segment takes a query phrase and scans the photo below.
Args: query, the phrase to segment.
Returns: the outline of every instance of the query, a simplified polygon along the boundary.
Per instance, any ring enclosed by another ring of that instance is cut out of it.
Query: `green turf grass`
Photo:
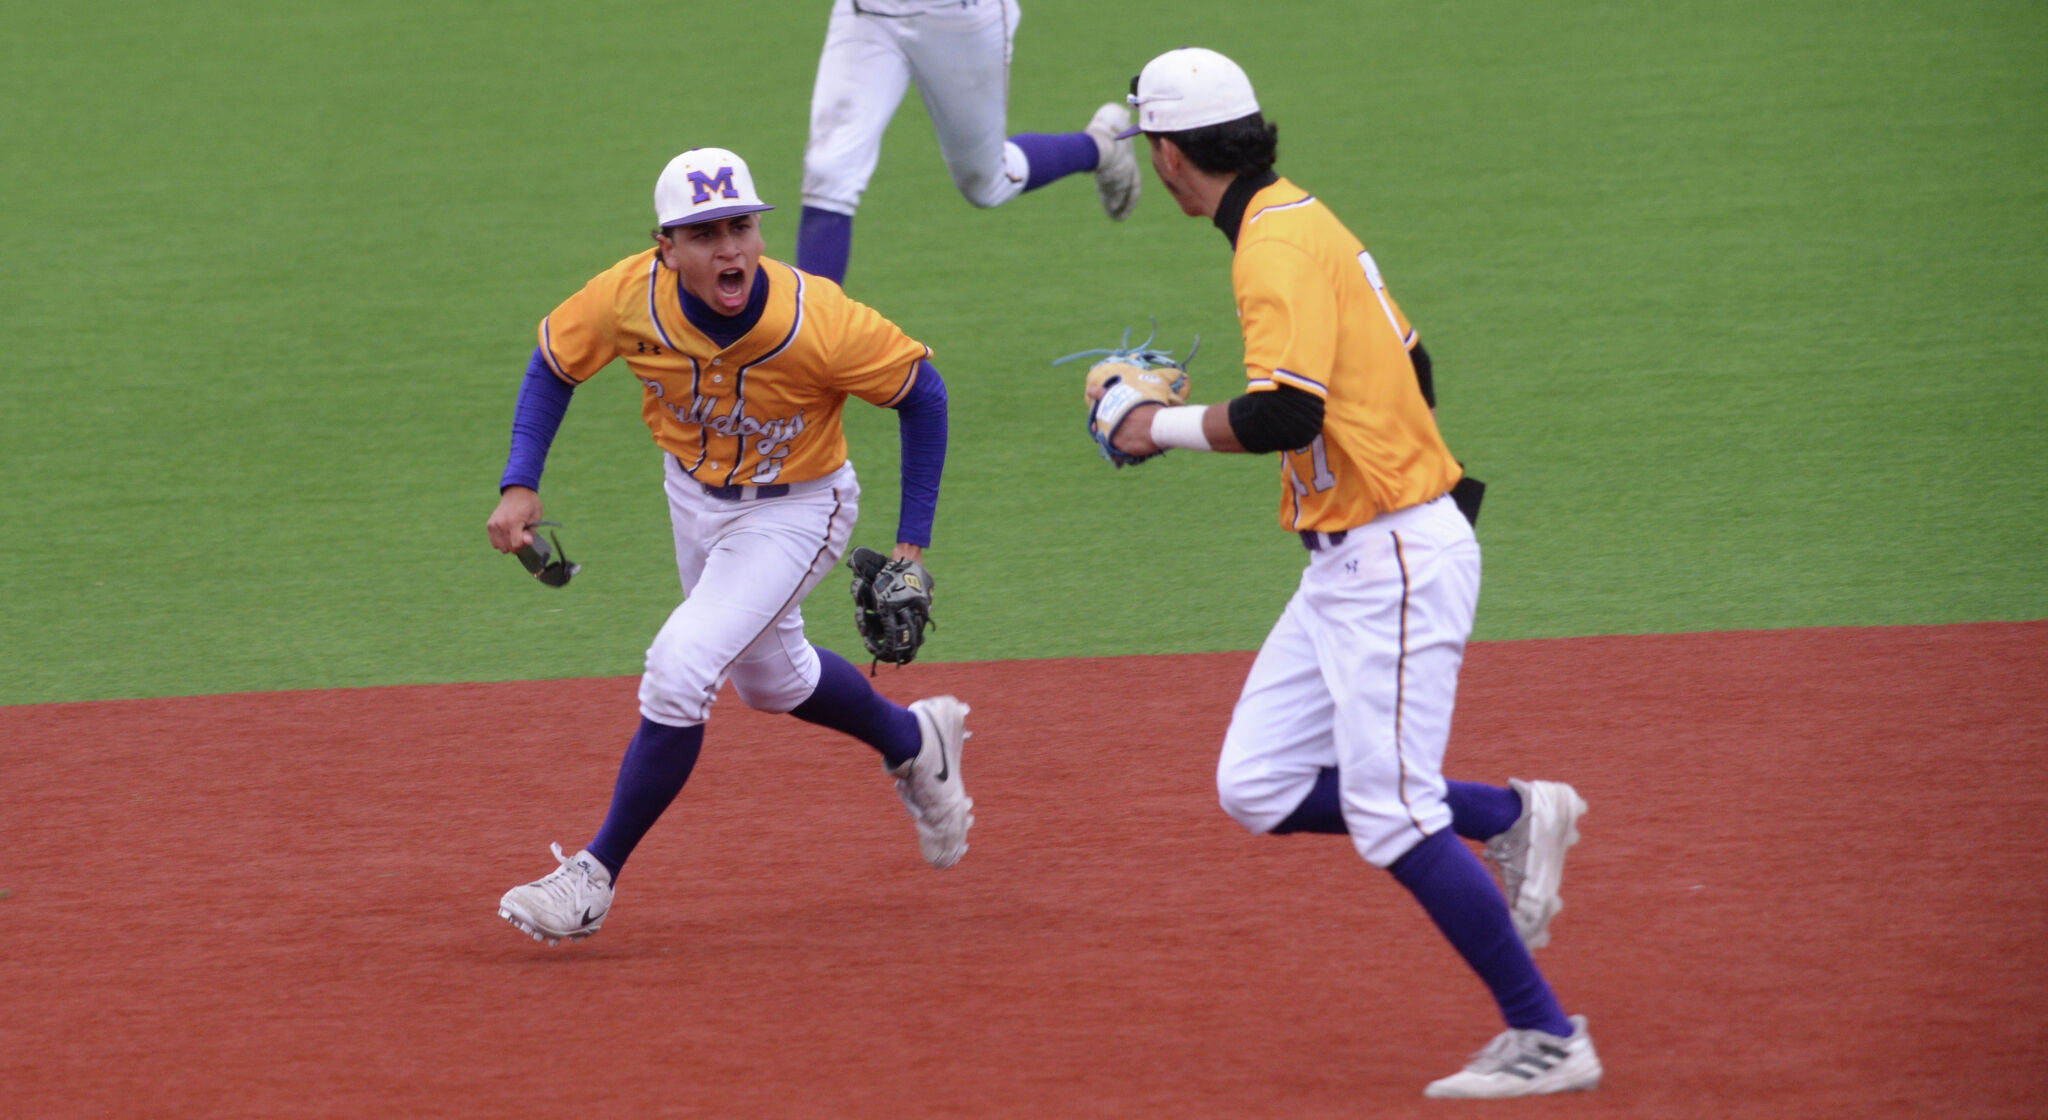
[[[826,4],[759,5],[742,24],[672,5],[172,3],[13,5],[1,12],[0,321],[7,334],[3,703],[298,687],[630,673],[676,596],[658,465],[622,368],[579,390],[543,489],[586,573],[564,593],[540,589],[482,539],[535,321],[593,273],[645,244],[653,177],[675,150],[706,143],[740,150],[778,211],[766,222],[771,254],[792,255],[809,90]],[[1246,65],[1282,135],[1281,171],[1323,198],[1366,240],[1437,359],[1445,433],[1489,491],[1479,637],[2038,618],[2048,614],[2042,481],[2048,176],[2048,9],[2006,2],[1623,5],[1026,2],[1013,73],[1013,129],[1076,129],[1156,51],[1188,42],[1218,46]],[[849,287],[935,347],[954,399],[953,442],[932,564],[941,626],[926,656],[962,659],[1252,648],[1291,590],[1302,552],[1276,525],[1272,461],[1188,454],[1114,473],[1082,435],[1077,369],[1046,364],[1157,314],[1167,346],[1203,335],[1196,399],[1224,399],[1241,378],[1224,241],[1174,210],[1154,179],[1129,223],[1106,223],[1084,178],[983,213],[956,197],[915,95],[900,113],[858,222]],[[854,404],[849,425],[868,494],[859,542],[886,547],[895,512],[893,417]],[[859,653],[837,577],[807,612],[820,644]]]

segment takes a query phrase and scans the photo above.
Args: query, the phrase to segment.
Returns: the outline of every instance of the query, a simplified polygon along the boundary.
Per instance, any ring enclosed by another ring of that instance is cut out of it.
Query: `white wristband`
[[[1155,411],[1150,431],[1151,441],[1163,448],[1176,448],[1204,451],[1213,450],[1203,432],[1203,421],[1209,405],[1163,406]]]

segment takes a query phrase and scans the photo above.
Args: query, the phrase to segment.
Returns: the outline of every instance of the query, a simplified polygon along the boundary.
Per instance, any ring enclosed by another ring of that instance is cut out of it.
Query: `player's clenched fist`
[[[1125,363],[1102,363],[1097,369],[1114,364],[1122,367],[1106,373],[1100,385],[1091,382],[1087,391],[1092,402],[1089,415],[1089,430],[1105,458],[1118,467],[1143,461],[1159,454],[1161,449],[1126,438],[1123,447],[1118,444],[1118,432],[1134,411],[1140,411],[1145,406],[1163,406],[1184,403],[1185,397],[1176,397],[1167,374],[1180,371],[1145,370]],[[1150,448],[1134,452],[1134,444]],[[1180,373],[1179,382],[1186,383],[1185,373]]]
[[[526,487],[513,485],[504,488],[498,505],[487,522],[487,531],[492,547],[503,553],[511,553],[532,542],[531,527],[541,521],[543,505],[537,492]]]

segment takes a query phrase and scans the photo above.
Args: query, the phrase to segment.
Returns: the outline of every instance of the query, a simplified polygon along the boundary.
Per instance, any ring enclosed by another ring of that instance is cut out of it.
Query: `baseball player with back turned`
[[[960,769],[967,705],[948,695],[899,706],[880,696],[847,660],[806,641],[799,604],[845,553],[857,515],[860,493],[840,418],[849,394],[899,413],[903,494],[894,555],[918,560],[930,540],[947,440],[947,394],[927,348],[833,284],[763,256],[760,214],[774,208],[760,201],[747,165],[729,150],[698,147],[671,160],[655,183],[656,246],[607,268],[543,319],[519,397],[500,501],[486,525],[492,546],[509,553],[529,544],[543,513],[538,488],[546,454],[576,387],[618,357],[643,384],[643,415],[661,452],[683,598],[648,648],[639,694],[640,720],[621,765],[609,811],[589,846],[570,857],[555,844],[556,871],[504,894],[499,915],[538,940],[581,939],[603,926],[623,864],[686,781],[699,755],[712,702],[728,678],[744,704],[845,732],[877,749],[916,827],[923,855],[936,868],[950,867],[965,853],[972,819]]]
[[[1020,11],[1016,0],[835,0],[816,74],[803,176],[803,206],[795,261],[805,271],[843,282],[850,257],[853,216],[878,163],[884,132],[913,81],[919,89],[953,182],[974,207],[994,207],[1070,174],[1093,171],[1102,204],[1112,220],[1125,219],[1137,201],[1141,179],[1130,140],[1117,135],[1129,122],[1129,109],[1115,101],[1101,106],[1082,132],[1006,136],[1009,68]]]
[[[1490,990],[1508,1027],[1459,1072],[1427,1085],[1428,1097],[1508,1097],[1594,1088],[1602,1071],[1583,1016],[1567,1016],[1529,951],[1547,941],[1565,856],[1586,805],[1568,785],[1515,780],[1507,788],[1445,780],[1442,770],[1460,664],[1475,615],[1481,554],[1470,522],[1450,493],[1462,474],[1433,421],[1428,357],[1361,242],[1317,199],[1272,171],[1278,144],[1242,68],[1215,51],[1187,47],[1155,57],[1133,82],[1131,98],[1158,177],[1187,215],[1212,219],[1234,247],[1232,277],[1249,381],[1246,394],[1219,406],[1184,405],[1132,377],[1092,391],[1091,431],[1120,466],[1174,448],[1281,455],[1281,525],[1298,534],[1310,553],[1300,584],[1257,655],[1227,730],[1217,769],[1223,809],[1254,833],[1344,833],[1368,864],[1391,871]],[[1510,903],[1460,837],[1483,841],[1501,869]]]

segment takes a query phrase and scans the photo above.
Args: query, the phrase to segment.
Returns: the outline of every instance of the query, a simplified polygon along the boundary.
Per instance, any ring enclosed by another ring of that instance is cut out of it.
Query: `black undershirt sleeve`
[[[1228,413],[1233,433],[1248,452],[1261,454],[1302,447],[1313,441],[1321,430],[1324,411],[1324,400],[1303,390],[1282,385],[1269,392],[1248,393],[1229,402]],[[1425,347],[1419,341],[1409,352],[1421,394],[1431,409],[1436,405],[1433,377],[1433,363]]]
[[[1436,405],[1431,358],[1424,346],[1418,341],[1410,351],[1411,360],[1416,374],[1420,390],[1427,404],[1433,409]]]
[[[1231,429],[1240,444],[1249,452],[1261,454],[1303,447],[1314,441],[1322,428],[1325,401],[1310,392],[1283,385],[1270,391],[1249,393],[1231,400],[1227,406]]]

